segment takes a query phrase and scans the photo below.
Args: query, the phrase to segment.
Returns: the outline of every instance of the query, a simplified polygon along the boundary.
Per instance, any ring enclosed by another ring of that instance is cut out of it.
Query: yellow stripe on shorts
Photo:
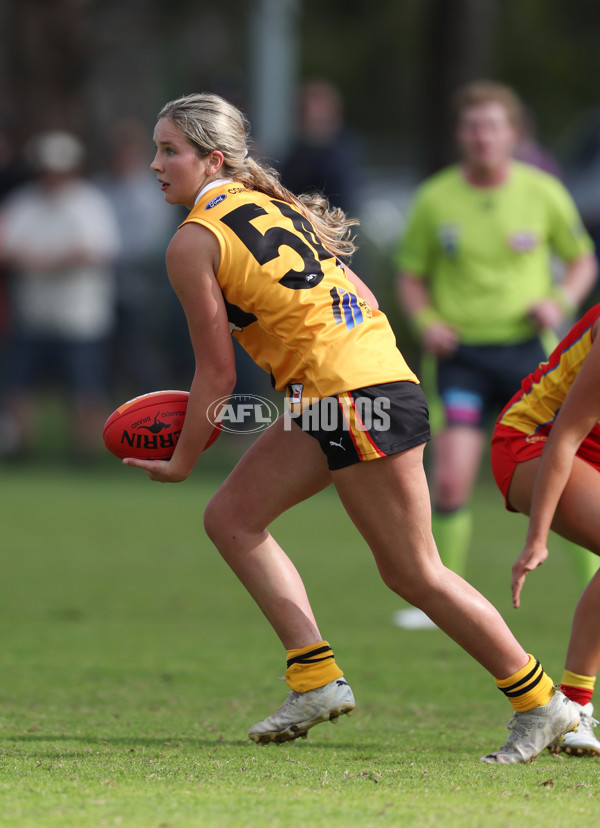
[[[345,423],[345,430],[347,430],[352,440],[361,461],[387,456],[377,445],[376,445],[357,412],[354,397],[349,393],[337,394],[337,398]]]

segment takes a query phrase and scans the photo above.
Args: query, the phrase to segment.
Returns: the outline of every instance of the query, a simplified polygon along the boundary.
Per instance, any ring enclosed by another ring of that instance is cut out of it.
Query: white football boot
[[[576,706],[560,690],[556,690],[548,703],[524,712],[515,712],[508,725],[508,737],[506,742],[499,750],[481,758],[480,762],[495,764],[531,763],[542,750],[558,740],[567,733],[578,728],[580,717]]]
[[[271,742],[280,743],[302,737],[306,738],[308,730],[318,723],[329,721],[335,723],[341,715],[350,714],[356,705],[351,688],[343,678],[339,678],[322,687],[302,693],[291,690],[285,701],[275,713],[252,727],[248,734],[249,738],[257,743],[266,744]]]
[[[575,756],[600,756],[600,742],[594,734],[594,728],[598,725],[598,721],[593,716],[593,704],[589,702],[583,706],[575,702],[571,702],[580,714],[580,725],[576,732],[570,732],[566,734],[563,741],[556,741],[549,746],[550,752],[555,754],[562,752]]]

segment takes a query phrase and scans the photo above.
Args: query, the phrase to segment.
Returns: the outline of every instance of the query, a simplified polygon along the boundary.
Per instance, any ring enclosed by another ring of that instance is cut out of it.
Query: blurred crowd
[[[168,365],[169,347],[162,347],[156,332],[167,339],[184,326],[163,279],[165,247],[177,224],[178,216],[164,204],[149,166],[151,151],[146,126],[128,120],[115,124],[110,137],[110,167],[95,175],[86,170],[85,146],[76,136],[63,130],[35,134],[19,154],[6,134],[0,139],[1,157],[0,180],[0,283],[1,387],[0,452],[4,458],[25,459],[35,452],[43,394],[57,390],[64,405],[65,442],[73,459],[85,462],[98,456],[103,422],[118,400],[160,387],[174,374],[185,369],[183,364]]]

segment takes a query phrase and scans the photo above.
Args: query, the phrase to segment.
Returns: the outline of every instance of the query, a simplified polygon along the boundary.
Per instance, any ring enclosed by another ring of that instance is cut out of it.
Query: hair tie
[[[244,154],[244,159],[248,157],[249,152],[248,148],[246,148]]]

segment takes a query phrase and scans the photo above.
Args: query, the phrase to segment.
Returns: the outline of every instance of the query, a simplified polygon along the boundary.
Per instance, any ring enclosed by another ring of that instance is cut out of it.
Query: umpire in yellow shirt
[[[512,159],[522,117],[522,105],[512,89],[490,81],[478,81],[461,88],[455,97],[456,135],[461,160],[431,177],[418,190],[405,233],[398,248],[399,273],[397,283],[399,302],[417,330],[425,356],[433,358],[443,422],[433,441],[432,485],[434,535],[444,564],[462,574],[471,535],[470,497],[486,441],[485,426],[519,387],[521,378],[545,358],[544,335],[559,329],[591,291],[597,275],[593,244],[583,227],[575,205],[562,184],[550,174]],[[431,622],[417,610],[404,610],[394,617],[400,627],[428,626]],[[565,263],[564,276],[556,285],[550,264],[553,254]]]

